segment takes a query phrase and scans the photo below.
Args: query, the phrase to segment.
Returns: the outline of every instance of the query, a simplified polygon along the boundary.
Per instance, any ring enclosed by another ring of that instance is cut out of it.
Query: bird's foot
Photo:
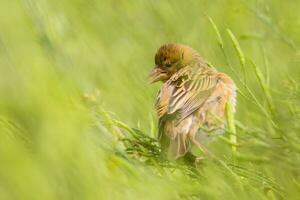
[[[205,157],[203,156],[199,156],[195,158],[194,164],[197,166],[201,164],[202,164],[202,163],[205,159]]]

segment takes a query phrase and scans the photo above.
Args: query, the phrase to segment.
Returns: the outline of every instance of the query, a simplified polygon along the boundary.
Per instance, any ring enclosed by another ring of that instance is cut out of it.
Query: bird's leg
[[[205,147],[196,140],[195,137],[192,137],[191,140],[202,152],[206,154],[208,151]]]
[[[193,137],[190,137],[190,139],[192,142],[193,143],[205,154],[211,156],[213,155],[210,151],[199,142],[197,141],[195,137],[191,136]],[[203,160],[204,158],[205,157],[201,156],[200,155],[199,160]]]
[[[195,145],[197,146],[197,148],[201,150],[205,155],[204,156],[199,156],[195,158],[195,164],[197,164],[201,162],[205,159],[205,156],[206,155],[211,155],[211,154],[201,143],[196,140],[196,136],[199,126],[199,124],[203,124],[203,122],[205,118],[205,113],[203,112],[198,112],[201,114],[197,117],[199,118],[194,118],[195,126],[192,127],[188,136],[189,136],[190,141]]]

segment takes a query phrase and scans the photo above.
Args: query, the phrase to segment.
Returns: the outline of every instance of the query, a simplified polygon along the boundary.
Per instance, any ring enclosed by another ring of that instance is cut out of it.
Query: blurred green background
[[[0,0],[0,199],[212,199],[298,199],[300,194],[300,84],[300,0],[263,0],[242,1],[234,0],[190,0],[184,1],[150,0]],[[222,166],[208,160],[194,177],[180,167],[172,169],[148,164],[146,159],[128,154],[121,138],[130,138],[131,128],[135,128],[152,137],[156,136],[156,117],[153,106],[156,94],[161,84],[149,85],[146,76],[154,64],[154,55],[159,46],[169,42],[184,43],[198,50],[202,56],[220,71],[228,73],[235,81],[239,89],[236,116],[237,121],[238,151],[233,154],[225,138],[209,146],[226,164]],[[229,30],[233,33],[245,58],[245,65],[241,64],[241,55],[229,34]],[[222,47],[210,21],[209,16],[214,20],[222,38]]]

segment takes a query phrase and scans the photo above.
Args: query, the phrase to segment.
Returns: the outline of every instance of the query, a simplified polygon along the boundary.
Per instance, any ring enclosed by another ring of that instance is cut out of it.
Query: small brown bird
[[[155,106],[159,121],[159,131],[158,138],[163,152],[167,153],[168,159],[173,160],[184,156],[190,149],[192,143],[205,152],[207,151],[203,145],[201,138],[207,138],[211,135],[218,135],[223,133],[226,120],[225,107],[228,101],[235,106],[236,92],[236,87],[233,81],[228,75],[219,72],[202,59],[198,52],[188,46],[180,44],[171,43],[163,45],[159,48],[155,56],[155,68],[150,72],[149,78],[151,83],[161,81],[164,83],[158,94]]]

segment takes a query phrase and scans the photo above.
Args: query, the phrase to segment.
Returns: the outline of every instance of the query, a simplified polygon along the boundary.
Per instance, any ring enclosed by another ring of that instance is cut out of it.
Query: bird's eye
[[[169,63],[168,63],[164,65],[167,67],[165,68],[169,68],[173,65]]]

